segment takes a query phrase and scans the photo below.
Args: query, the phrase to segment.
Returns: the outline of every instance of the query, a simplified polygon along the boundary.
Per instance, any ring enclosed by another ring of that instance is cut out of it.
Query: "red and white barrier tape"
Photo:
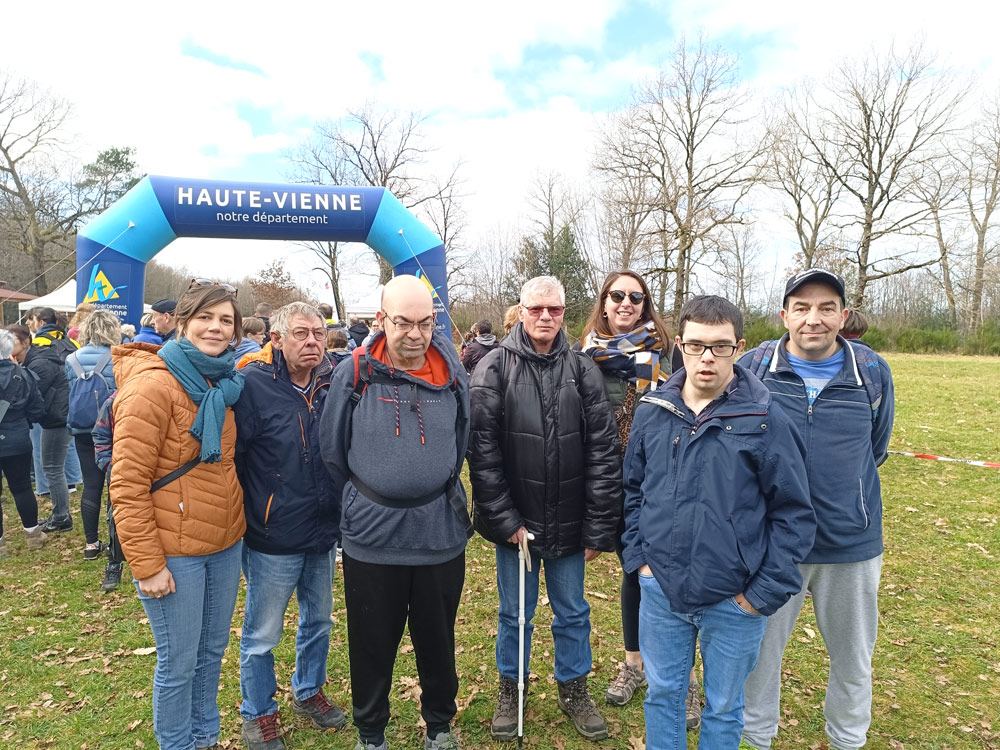
[[[1000,463],[984,461],[943,457],[929,454],[918,454],[910,452],[894,451],[888,451],[889,454],[899,455],[916,458],[940,461],[961,463],[975,466],[1000,469]]]

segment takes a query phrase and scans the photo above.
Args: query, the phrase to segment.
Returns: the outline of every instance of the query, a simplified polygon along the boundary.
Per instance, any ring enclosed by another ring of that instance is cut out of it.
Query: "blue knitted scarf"
[[[234,354],[229,350],[216,357],[205,354],[186,338],[180,338],[166,343],[159,351],[159,356],[164,360],[169,371],[173,374],[199,409],[189,433],[201,443],[200,461],[208,463],[219,462],[221,458],[221,440],[226,408],[236,403],[243,389],[244,374],[234,369]]]

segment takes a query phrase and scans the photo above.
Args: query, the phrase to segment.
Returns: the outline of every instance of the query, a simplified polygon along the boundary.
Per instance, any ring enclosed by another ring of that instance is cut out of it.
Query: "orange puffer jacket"
[[[245,530],[242,488],[238,481],[234,461],[236,427],[232,410],[227,408],[222,435],[222,462],[202,463],[151,495],[151,484],[199,455],[202,445],[188,433],[198,412],[195,404],[156,353],[160,347],[152,344],[134,343],[111,348],[114,373],[119,389],[113,404],[115,426],[110,488],[114,517],[123,552],[136,579],[146,579],[166,567],[165,557],[203,555],[227,549],[241,539]]]

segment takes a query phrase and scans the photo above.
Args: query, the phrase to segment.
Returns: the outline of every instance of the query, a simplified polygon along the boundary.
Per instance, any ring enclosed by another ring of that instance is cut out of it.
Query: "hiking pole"
[[[518,653],[518,750],[523,750],[523,720],[524,698],[524,662],[525,598],[525,570],[531,571],[531,559],[527,541],[535,537],[525,530],[525,534],[520,538],[518,551],[519,565],[519,603],[518,618],[519,630]]]

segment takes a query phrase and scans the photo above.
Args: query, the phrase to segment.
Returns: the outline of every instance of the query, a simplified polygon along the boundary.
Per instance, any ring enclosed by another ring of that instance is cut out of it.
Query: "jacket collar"
[[[366,362],[373,372],[377,372],[384,377],[391,377],[416,383],[432,389],[436,387],[423,380],[411,377],[406,370],[392,369],[385,363],[369,355],[372,345],[381,337],[385,336],[384,331],[378,331],[370,342],[361,356],[364,360],[362,367]],[[456,378],[460,368],[464,374],[464,368],[461,367],[455,348],[450,339],[439,331],[434,330],[430,344],[445,360],[448,367],[448,383],[440,388],[447,388]]]
[[[556,337],[548,354],[541,354],[536,351],[522,325],[519,321],[514,327],[506,338],[501,342],[500,346],[509,350],[521,357],[541,363],[550,363],[569,350],[568,343],[564,332],[561,328],[557,333]]]
[[[833,380],[841,382],[849,382],[862,387],[863,383],[858,367],[857,360],[853,348],[848,341],[838,334],[837,339],[845,353],[842,369]],[[787,345],[789,335],[787,331],[776,344],[776,356],[773,356],[768,369],[773,373],[781,371],[795,373],[788,358]]]
[[[695,417],[683,400],[681,392],[687,376],[683,368],[674,373],[666,384],[655,390],[647,392],[639,401],[655,404],[686,420],[694,419],[700,422],[708,418],[734,416],[750,413],[757,414],[765,414],[769,411],[771,395],[768,389],[756,378],[740,365],[734,365],[734,376],[722,394]]]

